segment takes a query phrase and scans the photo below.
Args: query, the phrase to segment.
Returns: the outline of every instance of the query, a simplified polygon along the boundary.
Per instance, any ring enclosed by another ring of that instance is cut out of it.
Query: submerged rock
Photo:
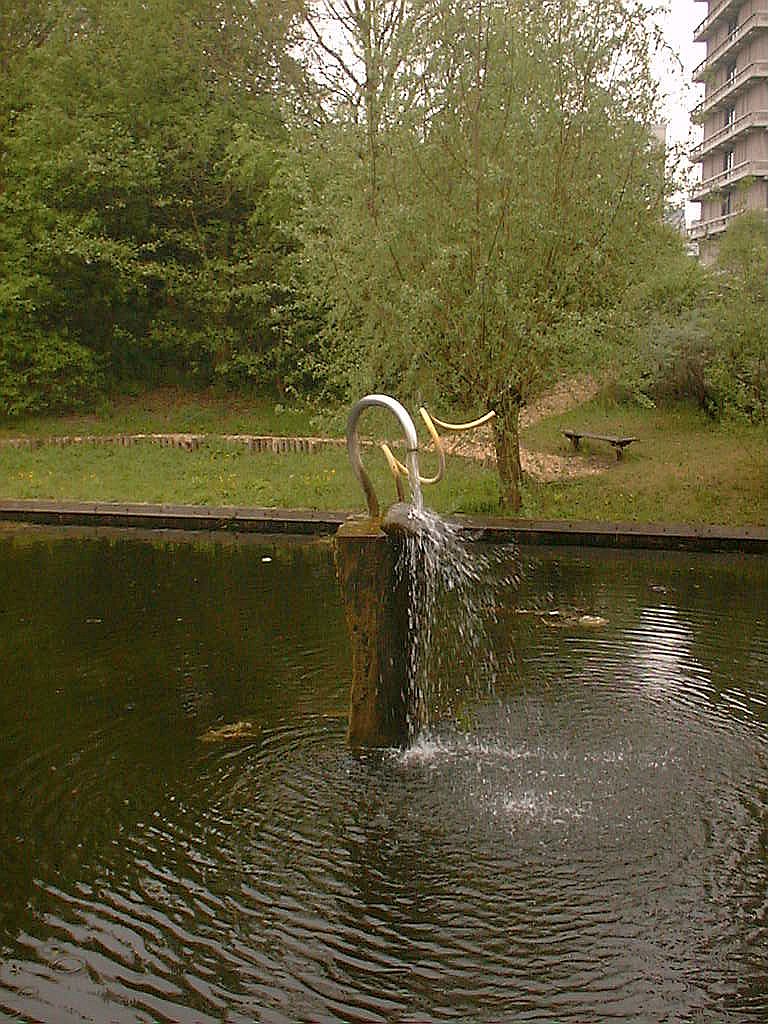
[[[243,720],[211,728],[199,736],[200,741],[205,743],[228,742],[236,742],[255,739],[261,734],[261,726],[246,720]]]
[[[609,620],[599,615],[583,613],[575,609],[560,609],[544,611],[537,609],[516,609],[516,614],[524,616],[528,615],[537,618],[545,625],[552,627],[570,627],[579,626],[585,628],[600,628],[608,625]]]
[[[608,624],[608,620],[602,616],[585,614],[579,617],[578,624],[583,627],[594,628],[599,628]]]

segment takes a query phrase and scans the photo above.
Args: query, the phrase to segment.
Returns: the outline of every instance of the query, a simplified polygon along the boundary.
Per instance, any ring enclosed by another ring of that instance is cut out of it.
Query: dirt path
[[[520,426],[523,429],[549,416],[557,415],[592,399],[599,389],[597,381],[588,374],[561,383],[521,411]],[[544,481],[595,475],[605,471],[605,465],[600,461],[582,457],[575,458],[537,452],[521,447],[521,460],[523,471],[536,479]],[[491,427],[484,427],[468,433],[444,439],[447,451],[480,461],[485,465],[491,465],[496,461]]]
[[[246,446],[250,451],[267,451],[275,453],[295,452],[310,453],[329,446],[344,446],[344,439],[320,437],[284,437],[248,435],[213,435],[182,433],[149,433],[145,434],[77,435],[39,438],[21,437],[0,439],[0,448],[34,448],[46,445],[61,447],[84,444],[129,447],[135,444],[149,443],[192,451],[211,443],[229,443]],[[578,406],[596,394],[599,387],[592,377],[585,375],[562,383],[522,411],[519,423],[523,429],[542,419]],[[521,449],[521,460],[524,472],[542,481],[593,475],[604,471],[605,463],[593,458],[560,456]],[[490,467],[496,462],[491,428],[487,426],[464,434],[442,436],[446,452],[477,460]]]
[[[586,402],[595,396],[600,388],[598,383],[591,375],[583,375],[567,381],[563,381],[527,407],[522,410],[520,418],[520,425],[523,429],[549,416],[557,415]]]

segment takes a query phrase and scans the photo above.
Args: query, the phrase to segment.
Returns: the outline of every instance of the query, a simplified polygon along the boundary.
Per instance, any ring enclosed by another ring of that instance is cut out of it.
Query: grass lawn
[[[684,407],[650,410],[591,401],[565,414],[545,419],[524,431],[523,442],[528,449],[568,459],[570,463],[600,462],[600,475],[543,483],[528,479],[525,489],[523,514],[529,517],[745,525],[768,525],[768,432],[764,429],[714,424],[696,409]],[[327,509],[363,509],[365,503],[342,448],[309,455],[251,453],[236,446],[214,443],[192,452],[141,444],[128,448],[101,446],[44,447],[35,449],[0,449],[0,497],[127,501]],[[98,415],[39,418],[0,425],[0,437],[165,432],[337,435],[343,432],[344,413],[320,417],[310,409],[283,408],[270,401],[164,391],[105,405]],[[450,456],[445,482],[427,490],[426,502],[439,512],[498,513],[496,472],[464,459]],[[561,431],[568,427],[598,432],[639,436],[620,463],[606,444],[583,442],[583,453],[575,455]],[[382,454],[372,449],[363,455],[383,504],[395,493]],[[363,430],[381,437],[397,435],[390,417],[372,412],[363,419]],[[427,454],[423,458],[425,472],[432,473],[433,458]]]
[[[606,470],[599,475],[544,484],[529,483],[526,494],[526,513],[533,517],[743,525],[768,525],[768,433],[765,429],[714,423],[699,410],[685,406],[650,410],[593,401],[570,412],[544,420],[525,431],[525,444],[535,450],[574,458],[599,457]],[[623,460],[617,461],[612,449],[604,443],[582,441],[583,455],[574,456],[570,442],[561,434],[563,429],[572,428],[613,435],[637,436],[639,440],[627,449]]]
[[[289,454],[252,453],[238,446],[213,444],[191,452],[145,444],[125,448],[87,445],[62,448],[10,449],[0,450],[0,495],[5,497],[273,507],[343,510],[365,510],[365,498],[350,468],[345,448],[323,450],[315,454]],[[467,511],[479,501],[486,507],[496,504],[495,475],[474,464],[457,460],[446,480],[429,491],[428,503],[439,512]],[[396,500],[394,483],[381,453],[372,450],[364,456],[382,505]]]
[[[154,390],[135,396],[124,396],[111,400],[105,400],[97,411],[59,416],[30,416],[8,421],[0,420],[0,437],[29,436],[33,437],[177,432],[182,433],[253,434],[291,436],[323,434],[329,424],[311,409],[277,403],[272,399],[223,394],[212,390],[189,392],[168,388]]]

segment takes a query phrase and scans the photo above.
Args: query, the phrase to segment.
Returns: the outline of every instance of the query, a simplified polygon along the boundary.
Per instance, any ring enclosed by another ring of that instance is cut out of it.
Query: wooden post
[[[404,747],[409,743],[409,702],[411,698],[410,662],[410,642],[408,620],[408,582],[396,569],[401,541],[384,533],[378,520],[350,518],[337,532],[335,542],[335,557],[350,639],[352,658],[352,676],[348,738],[350,745],[357,748]]]

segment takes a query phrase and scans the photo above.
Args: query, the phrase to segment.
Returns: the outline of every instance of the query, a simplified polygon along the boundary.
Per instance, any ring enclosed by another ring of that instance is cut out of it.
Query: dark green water
[[[349,671],[346,636],[328,544],[25,532],[0,532],[0,1019],[13,1021],[514,1022],[762,1022],[768,1019],[768,563],[763,559],[528,550],[517,607],[502,609],[495,631],[501,669],[494,696],[408,750],[353,758],[343,742]],[[247,719],[252,732],[235,743],[203,741],[208,729]]]

